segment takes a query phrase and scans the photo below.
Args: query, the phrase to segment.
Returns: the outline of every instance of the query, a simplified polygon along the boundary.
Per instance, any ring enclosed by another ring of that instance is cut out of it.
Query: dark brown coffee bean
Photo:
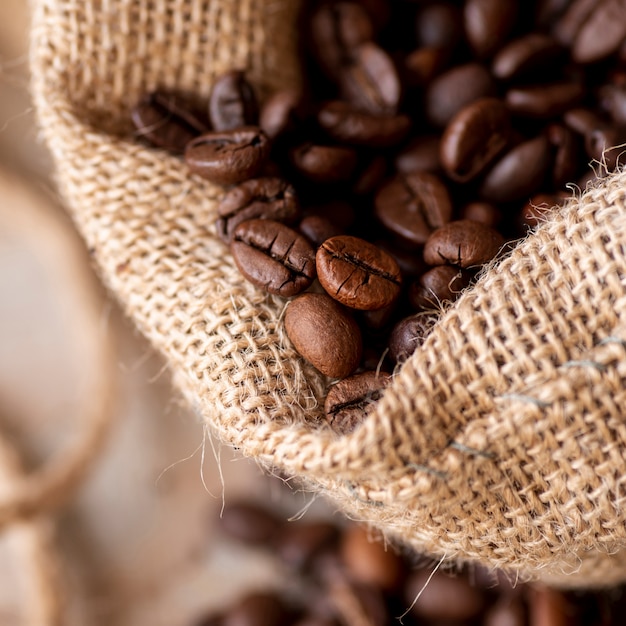
[[[218,218],[216,225],[218,234],[225,242],[230,243],[234,229],[242,222],[254,218],[270,219],[290,223],[296,220],[299,214],[299,205],[295,190],[292,186],[282,179],[274,177],[263,177],[246,181],[226,192],[218,205]]]
[[[354,225],[356,218],[355,210],[351,203],[339,200],[328,200],[326,203],[316,204],[306,207],[304,213],[307,215],[318,215],[327,219],[338,229],[343,233],[348,230]]]
[[[568,603],[563,593],[555,589],[538,586],[529,590],[528,596],[529,612],[529,623],[533,626],[571,626],[576,623],[576,615],[575,608]]]
[[[484,224],[493,228],[497,226],[502,219],[502,214],[496,205],[488,202],[474,201],[463,206],[460,212],[460,219],[466,219],[476,221]]]
[[[419,7],[416,20],[416,32],[418,45],[436,47],[453,50],[461,40],[463,33],[463,16],[460,8],[450,2],[438,2]]]
[[[469,63],[451,69],[434,79],[427,89],[425,96],[425,113],[429,123],[444,128],[459,111],[477,99],[489,97],[496,95],[496,88],[495,83],[490,73],[483,65],[476,63]]]
[[[485,176],[480,188],[480,194],[484,199],[494,202],[508,202],[523,199],[535,193],[541,186],[552,166],[552,160],[550,146],[546,137],[542,135],[517,145],[500,158]]]
[[[605,128],[607,124],[597,113],[589,109],[583,108],[575,108],[568,110],[563,117],[564,124],[578,134],[585,136],[597,129]]]
[[[554,209],[564,200],[555,194],[537,194],[530,199],[524,206],[520,214],[520,221],[522,226],[528,228],[534,228],[539,224],[547,220]]]
[[[598,4],[598,0],[573,0],[568,3],[568,6],[561,16],[557,23],[553,24],[553,33],[556,39],[564,46],[571,48],[582,27],[589,21]]]
[[[450,55],[448,50],[440,47],[422,47],[415,50],[404,57],[402,67],[404,78],[408,87],[423,87],[429,84],[441,71],[445,66],[448,61]]]
[[[308,143],[297,147],[291,151],[291,162],[300,174],[312,181],[320,183],[335,183],[347,181],[353,174],[356,168],[358,157],[356,151],[350,148],[337,146],[325,146]]]
[[[457,299],[463,289],[468,286],[471,278],[470,274],[456,267],[445,265],[441,265],[430,269],[421,276],[418,282],[411,286],[409,297],[412,306],[417,310],[439,308],[444,301],[452,302]]]
[[[191,171],[215,184],[224,185],[236,184],[258,175],[268,159],[270,151],[270,142],[264,133],[257,127],[245,127],[232,131],[206,133],[188,143],[185,152],[185,161]]]
[[[341,230],[329,220],[323,216],[314,214],[305,217],[300,221],[299,230],[313,245],[316,249],[320,245],[327,239],[342,234]]]
[[[237,266],[244,277],[252,283],[270,293],[286,297],[296,295],[310,286],[315,277],[315,251],[305,237],[283,224],[269,219],[253,219],[241,223],[234,229],[231,247],[231,252]]]
[[[551,179],[552,184],[555,189],[560,189],[568,183],[574,181],[580,168],[582,151],[579,139],[571,129],[559,124],[551,124],[546,130],[546,135],[549,142],[555,149],[554,162]]]
[[[209,115],[214,131],[226,131],[257,124],[258,120],[258,107],[255,94],[251,86],[246,79],[243,71],[233,70],[218,77],[213,86],[209,100]]]
[[[270,139],[274,139],[287,133],[295,129],[302,114],[302,96],[299,91],[291,90],[285,90],[277,92],[269,97],[263,105],[259,115],[259,126]]]
[[[358,196],[370,196],[379,188],[386,176],[388,167],[386,159],[382,156],[378,156],[373,158],[359,173],[352,187],[352,192]]]
[[[390,380],[390,375],[384,372],[369,371],[348,377],[334,384],[328,391],[325,402],[325,409],[326,419],[332,430],[339,434],[344,435],[349,433],[364,420],[367,414],[382,395],[383,390]]]
[[[398,553],[394,551],[392,547],[385,545],[383,538],[361,525],[352,524],[343,533],[340,544],[340,554],[349,576],[353,581],[388,591],[394,590],[401,583],[404,573],[404,564]]]
[[[570,81],[543,85],[537,85],[518,87],[509,90],[505,97],[506,103],[510,110],[517,115],[538,119],[547,119],[557,117],[580,102],[585,94],[583,83]]]
[[[180,97],[173,94],[162,92],[154,92],[141,100],[133,109],[131,113],[131,118],[137,130],[138,135],[154,146],[166,149],[176,154],[183,153],[188,142],[209,130],[208,123],[195,113],[190,104],[184,102]]]
[[[524,604],[519,596],[509,597],[505,597],[497,599],[496,603],[490,606],[485,615],[483,622],[483,626],[526,626],[528,623]],[[534,622],[531,626],[535,626]]]
[[[348,307],[361,310],[374,310],[386,307],[394,301],[400,293],[401,273],[396,261],[384,251],[363,239],[344,235],[326,240],[319,248],[316,255],[316,260],[319,282],[330,296]]]
[[[274,536],[279,526],[279,522],[275,515],[267,509],[263,508],[252,502],[242,501],[231,503],[224,507],[222,514],[219,519],[220,527],[227,536],[246,545],[259,546],[266,545]]]
[[[395,259],[399,267],[404,278],[414,278],[419,276],[427,270],[428,268],[423,259],[421,247],[412,246],[404,247],[398,244],[397,240],[381,240],[379,239],[375,241],[375,245],[382,249]]]
[[[375,199],[375,211],[378,218],[387,229],[409,243],[419,245],[423,244],[434,230],[450,220],[452,213],[452,202],[446,187],[436,175],[425,172],[416,172],[411,174],[398,175],[380,189]]]
[[[426,569],[415,572],[407,581],[405,598],[409,602],[413,602],[417,594],[421,592],[419,598],[412,607],[411,611],[414,616],[423,619],[456,622],[461,622],[472,619],[478,616],[484,607],[485,599],[482,591],[472,586],[465,577],[459,576],[455,577],[438,572],[431,576],[431,571]]]
[[[251,592],[242,598],[225,613],[221,622],[221,626],[286,626],[290,617],[290,611],[277,593],[273,592]]]
[[[426,135],[417,137],[410,141],[396,156],[394,162],[396,169],[399,173],[407,174],[421,171],[434,173],[438,173],[441,169],[439,154],[440,154],[440,137],[433,135]]]
[[[387,328],[397,308],[397,302],[393,302],[393,303],[384,308],[375,310],[360,312],[359,321],[364,328],[371,330],[381,330]],[[381,360],[380,353],[377,352],[376,360],[372,368],[362,363],[362,368],[366,370],[376,370],[381,364]]]
[[[277,555],[286,565],[294,570],[303,570],[309,568],[315,558],[323,552],[333,548],[338,538],[338,529],[334,524],[321,520],[320,521],[295,523],[290,521],[284,524],[277,536],[275,544],[275,551]]]
[[[437,315],[419,313],[403,319],[396,324],[392,330],[389,340],[389,357],[395,363],[400,364],[407,360],[424,341],[430,332],[437,319]]]
[[[341,142],[356,145],[384,148],[398,144],[406,137],[411,127],[411,119],[405,115],[374,115],[357,109],[354,105],[341,101],[334,101],[324,105],[318,113],[317,119],[320,126],[329,136]]]
[[[475,55],[480,59],[485,59],[494,55],[504,44],[515,24],[518,14],[518,0],[508,0],[504,3],[500,0],[466,0],[464,8],[464,23],[466,36]]]
[[[612,122],[619,126],[626,126],[626,84],[604,84],[599,89],[599,104],[603,111],[611,118]]]
[[[424,260],[431,266],[448,264],[464,268],[479,266],[488,262],[496,256],[504,244],[503,236],[495,230],[478,222],[467,220],[458,220],[449,223],[435,231],[428,240],[424,248]]]
[[[551,37],[542,33],[532,32],[510,42],[499,51],[493,59],[492,68],[493,75],[500,80],[515,80],[532,74],[539,71],[545,71],[553,66],[562,58],[564,50],[560,44]]]
[[[626,38],[626,6],[622,0],[599,0],[589,14],[588,19],[583,22],[575,37],[572,48],[572,57],[575,62],[582,63],[592,63],[604,59],[617,51]]]
[[[362,352],[362,342],[360,329],[351,315],[337,302],[326,294],[307,293],[300,296],[290,303],[286,310],[284,321],[287,334],[299,354],[323,374],[332,378],[343,378],[352,374],[359,364]]]
[[[609,171],[614,171],[619,163],[623,164],[626,160],[624,156],[624,143],[626,140],[626,129],[621,129],[614,126],[604,125],[601,127],[593,130],[585,135],[585,149],[588,156],[593,160],[602,164]]]
[[[442,165],[449,177],[458,182],[468,182],[480,174],[509,144],[511,137],[511,125],[509,112],[503,102],[497,99],[489,98],[476,101],[461,110],[451,121],[446,128],[441,140],[440,157]]]
[[[372,42],[367,42],[354,49],[351,54],[350,61],[343,66],[340,77],[340,86],[343,97],[357,107],[374,114],[392,115],[396,113],[402,96],[402,86],[395,66],[390,56],[376,44]]]

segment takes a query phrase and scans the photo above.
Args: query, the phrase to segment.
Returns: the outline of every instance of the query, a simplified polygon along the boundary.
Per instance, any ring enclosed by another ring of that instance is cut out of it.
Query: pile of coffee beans
[[[260,107],[244,73],[236,68],[217,79],[204,112],[199,114],[173,94],[151,93],[134,110],[133,119],[142,138],[184,156],[190,171],[225,187],[216,227],[245,279],[268,292],[292,299],[284,317],[286,332],[299,353],[325,375],[343,382],[330,387],[326,404],[328,423],[338,433],[348,433],[360,422],[389,379],[389,371],[409,357],[426,336],[441,309],[473,281],[478,271],[508,248],[569,195],[568,182],[584,188],[588,181],[616,168],[626,136],[626,6],[623,0],[319,0],[309,2],[302,16],[303,57],[307,82],[304,90],[275,93]]]
[[[220,520],[221,537],[251,548],[267,551],[274,560],[276,568],[284,573],[285,586],[271,590],[257,588],[242,596],[230,606],[221,607],[200,619],[195,626],[392,626],[402,616],[401,623],[410,626],[608,626],[623,624],[626,607],[626,596],[623,587],[596,593],[564,592],[541,586],[515,583],[498,574],[475,568],[453,573],[444,571],[434,563],[386,546],[364,527],[353,522],[330,521],[326,519],[287,521],[274,511],[249,500],[239,500],[227,505]]]

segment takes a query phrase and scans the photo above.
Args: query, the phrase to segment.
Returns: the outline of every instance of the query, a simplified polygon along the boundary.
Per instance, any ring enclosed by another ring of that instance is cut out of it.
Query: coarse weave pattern
[[[370,418],[351,435],[340,439],[318,425],[327,381],[296,355],[281,326],[285,301],[266,295],[244,282],[212,227],[219,190],[189,173],[180,160],[134,142],[127,122],[129,108],[144,91],[163,85],[206,98],[215,74],[233,67],[245,68],[262,94],[297,83],[297,0],[36,0],[33,33],[33,87],[44,136],[56,160],[60,188],[106,282],[147,337],[167,357],[178,386],[223,439],[264,464],[304,478],[311,487],[334,496],[344,510],[431,555],[451,563],[472,562],[506,569],[516,575],[572,586],[607,585],[626,578],[626,510],[624,506],[626,432],[626,174],[615,175],[568,206],[527,239],[448,310],[427,341],[401,369]]]

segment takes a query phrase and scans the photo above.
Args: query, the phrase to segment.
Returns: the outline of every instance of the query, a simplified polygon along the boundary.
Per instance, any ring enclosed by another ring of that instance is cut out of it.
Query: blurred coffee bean
[[[279,521],[273,512],[252,502],[247,501],[231,502],[225,506],[219,520],[219,524],[223,532],[229,537],[246,545],[257,546],[266,545],[273,537],[279,526]]]
[[[470,63],[454,67],[434,79],[428,87],[425,96],[425,113],[429,122],[436,126],[445,127],[458,112],[469,104],[480,98],[495,96],[496,92],[496,86],[494,80],[486,67],[477,63]]]
[[[466,36],[474,53],[478,59],[485,59],[494,55],[504,44],[513,28],[518,15],[518,0],[508,0],[504,3],[500,0],[466,0],[464,7],[464,24]]]
[[[209,116],[214,131],[226,131],[257,124],[258,120],[258,107],[255,94],[251,86],[247,81],[243,71],[233,70],[218,77],[215,82],[209,100]]]
[[[154,92],[142,99],[131,111],[131,119],[137,130],[138,135],[154,146],[166,149],[175,154],[182,154],[188,142],[209,130],[208,122],[194,112],[192,106],[177,95],[164,92]]]
[[[449,265],[440,265],[430,269],[421,276],[418,281],[412,285],[409,294],[409,299],[413,307],[418,310],[425,309],[432,309],[447,301],[452,302],[458,297],[463,289],[468,286],[471,277],[469,273]]]
[[[426,135],[417,137],[413,139],[403,148],[398,152],[395,158],[394,163],[396,169],[399,173],[406,174],[423,171],[426,172],[437,173],[441,170],[441,166],[439,157],[440,151],[440,137],[436,135]]]
[[[576,626],[577,623],[575,609],[569,605],[564,595],[557,590],[544,587],[535,587],[529,590],[529,624],[532,626]]]
[[[482,623],[485,626],[527,626],[527,621],[526,610],[520,597],[517,595],[513,597],[504,597],[489,607]]]
[[[236,130],[220,132],[212,132],[199,136],[188,143],[185,150],[185,161],[190,170],[213,183],[221,185],[232,185],[257,176],[265,164],[269,156],[270,148],[270,142],[266,135],[257,127],[242,127]]]
[[[504,203],[522,199],[531,195],[539,190],[552,167],[552,157],[549,143],[546,136],[542,135],[533,139],[527,140],[508,151],[495,163],[487,173],[480,186],[480,194],[485,200]]]
[[[557,83],[515,87],[509,90],[505,97],[506,103],[512,113],[521,116],[539,119],[548,119],[557,117],[578,104],[586,94],[582,83],[569,81]]]
[[[429,238],[424,248],[424,259],[431,266],[447,264],[465,268],[483,265],[493,259],[498,253],[504,244],[504,239],[498,231],[478,222],[467,220],[458,220],[449,223],[436,230]]]
[[[260,110],[259,119],[259,126],[270,139],[275,139],[295,129],[299,121],[302,106],[302,96],[299,91],[291,90],[283,90],[275,93],[268,98]]]
[[[626,126],[626,84],[606,84],[599,87],[598,93],[599,105],[603,111],[611,118],[612,122],[621,127]]]
[[[542,33],[532,32],[510,42],[501,49],[493,59],[492,72],[495,77],[501,80],[514,80],[551,69],[564,55],[565,50],[559,43],[549,36]]]
[[[384,372],[368,371],[348,377],[336,383],[329,389],[325,402],[325,411],[326,419],[332,430],[339,434],[344,435],[350,433],[355,427],[361,423],[374,403],[379,400],[385,387],[390,379],[390,375]],[[372,582],[367,580],[357,579],[363,582]]]
[[[441,139],[440,152],[441,163],[449,177],[458,182],[468,182],[480,174],[508,145],[511,137],[511,125],[509,112],[502,101],[491,97],[474,101],[459,111],[447,126]]]
[[[522,225],[528,228],[533,228],[542,222],[546,221],[552,211],[562,203],[563,199],[554,194],[537,194],[530,199],[524,206],[520,214],[520,221]]]
[[[276,554],[281,561],[293,570],[303,570],[312,565],[313,560],[328,550],[332,549],[336,543],[339,535],[338,528],[332,523],[325,521],[304,521],[300,522],[288,522],[284,524],[277,536],[275,547]]]
[[[427,85],[442,71],[449,59],[449,51],[444,48],[430,46],[418,48],[404,57],[402,68],[407,87],[423,87]]]
[[[287,307],[284,319],[286,333],[300,355],[322,373],[332,378],[344,378],[353,373],[359,364],[362,352],[362,343],[361,332],[355,320],[341,305],[326,294],[307,293],[299,296]]]
[[[424,244],[432,232],[449,221],[452,215],[452,202],[447,188],[438,177],[427,172],[416,172],[408,174],[399,174],[381,188],[374,199],[376,216],[387,229],[407,242],[418,245]]]
[[[383,308],[392,303],[399,295],[402,278],[399,268],[395,260],[383,250],[364,240],[351,236],[338,236],[327,240],[319,247],[316,256],[318,280],[329,295],[346,306],[360,310],[374,310]]]
[[[291,163],[301,175],[314,182],[330,184],[347,181],[353,174],[357,164],[357,153],[352,149],[347,147],[318,145],[311,143],[306,143],[292,150],[291,155]]]
[[[416,34],[418,46],[429,46],[441,48],[452,51],[461,41],[463,34],[463,18],[461,9],[452,2],[437,2],[426,4],[418,9],[416,20]]]
[[[604,59],[617,51],[626,38],[626,6],[622,0],[598,0],[579,28],[572,45],[572,59],[579,63],[593,63]]]
[[[458,217],[461,219],[466,219],[476,221],[484,224],[493,228],[497,227],[502,219],[502,213],[495,204],[482,201],[474,201],[463,206]]]
[[[563,187],[569,182],[575,180],[577,174],[580,169],[582,152],[580,142],[575,133],[570,129],[560,124],[551,124],[546,130],[546,135],[550,144],[555,149],[553,166],[551,180],[552,185],[555,189],[559,189]]]
[[[370,196],[379,188],[386,176],[388,167],[387,161],[382,155],[371,159],[358,173],[352,187],[352,192],[358,196]]]
[[[400,364],[407,360],[424,341],[430,332],[437,319],[437,315],[429,314],[419,313],[400,320],[394,327],[390,335],[388,344],[389,350],[389,356],[394,363]]]
[[[589,20],[598,3],[598,0],[570,0],[565,11],[563,11],[558,21],[551,24],[553,33],[556,39],[564,46],[571,47],[582,28]]]
[[[223,196],[218,205],[218,219],[216,223],[217,232],[225,242],[230,243],[233,231],[241,222],[255,218],[271,219],[288,223],[294,222],[299,214],[299,204],[294,187],[282,179],[274,177],[263,177],[250,179],[227,191]]]
[[[290,611],[278,593],[268,591],[264,592],[253,592],[244,596],[225,613],[221,621],[221,626],[286,626],[290,619]]]
[[[329,220],[322,216],[313,214],[305,217],[300,222],[298,228],[301,233],[308,239],[315,248],[322,244],[327,239],[342,234],[342,230],[338,228]]]

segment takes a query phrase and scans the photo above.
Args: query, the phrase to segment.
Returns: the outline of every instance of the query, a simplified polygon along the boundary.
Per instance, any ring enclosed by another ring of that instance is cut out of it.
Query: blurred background
[[[11,494],[20,466],[30,473],[63,456],[73,437],[88,427],[87,417],[100,400],[91,394],[93,379],[107,374],[92,329],[103,334],[115,351],[111,374],[117,386],[113,422],[101,450],[95,450],[89,472],[60,512],[46,519],[15,525],[0,533],[0,625],[69,624],[155,626],[192,624],[210,609],[227,604],[245,588],[277,585],[280,574],[264,555],[216,540],[214,528],[223,504],[248,494],[279,506],[287,494],[288,508],[305,506],[306,498],[261,475],[259,468],[210,440],[196,417],[183,407],[172,388],[164,365],[100,287],[89,269],[89,260],[55,194],[50,161],[39,139],[28,91],[28,3],[23,0],[1,0],[0,11],[0,315],[0,499]]]

